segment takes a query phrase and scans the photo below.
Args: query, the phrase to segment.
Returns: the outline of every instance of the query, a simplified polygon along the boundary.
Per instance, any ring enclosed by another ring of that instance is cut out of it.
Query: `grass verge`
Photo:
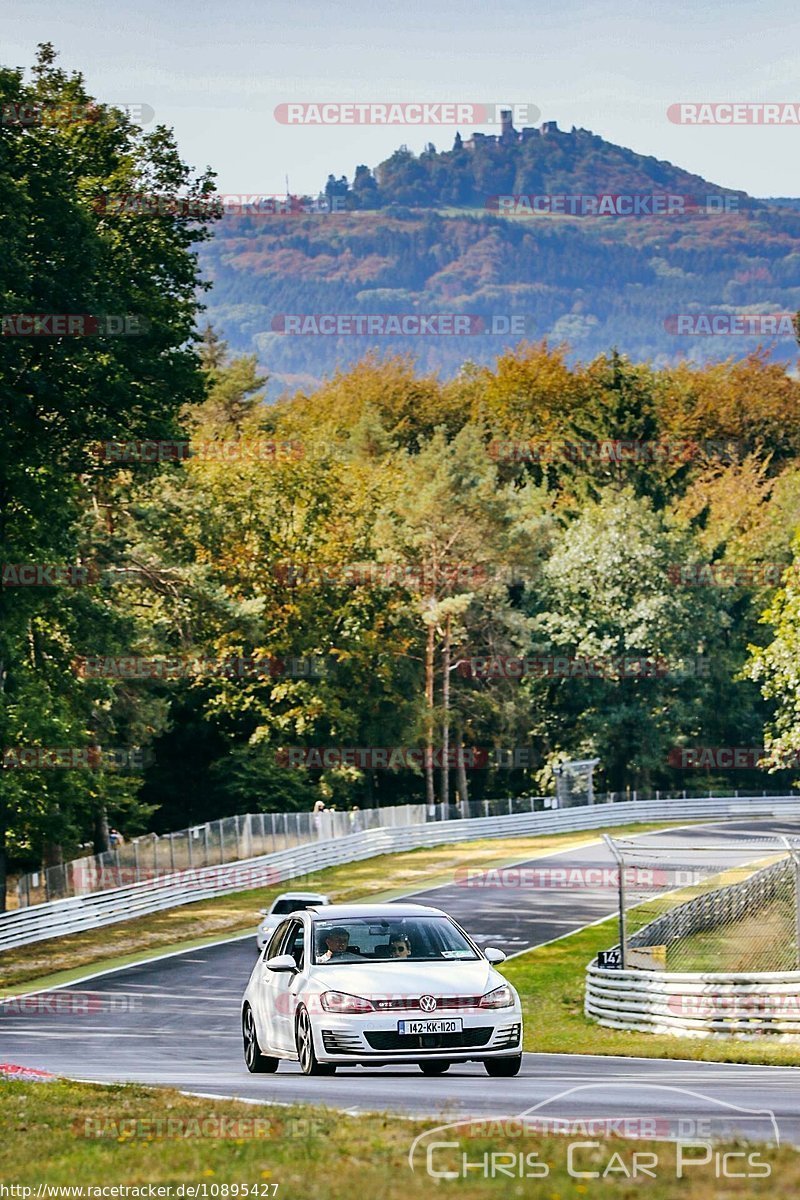
[[[303,889],[325,892],[339,902],[359,899],[388,900],[407,893],[453,883],[454,871],[468,867],[497,867],[591,842],[600,837],[591,830],[579,833],[471,841],[377,857],[324,870],[272,886],[198,902],[78,934],[46,940],[0,953],[0,995],[9,994],[21,985],[47,987],[77,979],[89,968],[115,969],[154,954],[190,948],[251,930],[254,937],[260,908],[266,907],[280,891]],[[615,834],[638,833],[666,827],[664,823],[621,826],[602,831]]]
[[[533,1196],[550,1200],[587,1195],[615,1197],[645,1196],[648,1200],[705,1200],[709,1195],[748,1198],[772,1195],[778,1181],[786,1195],[800,1189],[800,1158],[792,1147],[763,1147],[756,1151],[761,1177],[720,1178],[716,1161],[685,1169],[685,1178],[677,1179],[676,1145],[636,1140],[632,1145],[615,1138],[545,1137],[490,1121],[471,1128],[472,1137],[456,1139],[451,1130],[442,1135],[458,1147],[438,1150],[430,1156],[433,1171],[457,1171],[457,1179],[435,1178],[426,1171],[425,1152],[416,1155],[414,1172],[407,1158],[414,1137],[434,1129],[439,1121],[410,1121],[379,1114],[353,1115],[305,1106],[267,1108],[238,1102],[185,1096],[172,1090],[151,1090],[133,1085],[107,1087],[63,1082],[49,1083],[0,1082],[0,1177],[6,1185],[31,1188],[28,1195],[36,1198],[38,1187],[81,1187],[88,1200],[91,1188],[170,1186],[172,1200],[179,1196],[218,1197],[275,1197],[279,1200],[351,1200],[354,1193],[372,1200],[416,1200],[436,1194],[471,1198]],[[627,1179],[620,1164],[630,1173],[634,1151],[657,1156],[650,1166],[656,1178]],[[567,1153],[570,1141],[582,1142],[569,1173]],[[743,1177],[749,1170],[743,1154],[732,1167]],[[501,1170],[490,1154],[506,1154]],[[597,1178],[578,1177],[578,1171],[599,1173]],[[265,1097],[275,1090],[265,1080]],[[489,1080],[499,1091],[505,1086],[498,1080]],[[462,1153],[472,1167],[464,1172]]]

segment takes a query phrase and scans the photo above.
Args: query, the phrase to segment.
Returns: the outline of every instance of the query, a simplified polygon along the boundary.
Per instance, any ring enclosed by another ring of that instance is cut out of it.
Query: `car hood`
[[[311,981],[314,990],[335,990],[366,997],[375,995],[386,996],[418,997],[425,994],[437,996],[480,996],[506,982],[485,959],[463,962],[456,961],[417,963],[400,962],[338,965],[322,964],[312,968]]]

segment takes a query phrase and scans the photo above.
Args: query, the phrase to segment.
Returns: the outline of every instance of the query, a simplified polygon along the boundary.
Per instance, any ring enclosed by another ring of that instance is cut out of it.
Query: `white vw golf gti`
[[[425,1074],[442,1074],[453,1062],[482,1061],[489,1076],[516,1076],[521,1064],[522,1016],[519,995],[492,966],[505,958],[501,950],[479,948],[449,915],[433,908],[408,903],[332,905],[293,913],[278,926],[256,963],[243,998],[242,1017],[245,1063],[251,1072],[275,1072],[281,1059],[299,1062],[305,1075],[333,1074],[338,1066],[376,1066],[394,1063],[416,1063]]]

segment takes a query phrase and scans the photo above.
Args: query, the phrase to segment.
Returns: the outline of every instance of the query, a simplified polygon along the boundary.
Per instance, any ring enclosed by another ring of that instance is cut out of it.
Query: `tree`
[[[143,135],[123,113],[91,99],[79,74],[67,75],[56,66],[52,46],[43,45],[29,84],[18,70],[0,69],[0,105],[6,113],[20,106],[39,117],[3,124],[0,150],[0,306],[4,324],[0,347],[0,557],[5,564],[77,562],[80,551],[79,516],[84,506],[100,505],[107,467],[92,446],[110,439],[158,439],[176,435],[179,408],[202,395],[203,381],[192,340],[198,288],[202,287],[192,246],[205,237],[203,221],[164,212],[113,212],[107,200],[121,193],[185,197],[198,203],[214,189],[210,172],[195,178],[181,161],[172,137],[163,126]],[[79,688],[51,686],[43,656],[62,673],[77,648],[76,637],[97,643],[102,629],[88,608],[75,623],[71,591],[4,587],[0,593],[0,746],[12,747],[22,738],[36,745],[89,745],[104,721]],[[6,851],[33,853],[45,842],[73,835],[99,803],[96,775],[82,770],[45,776],[6,769],[0,773],[0,876],[5,877]],[[21,336],[16,314],[90,315],[76,326],[88,336]],[[132,336],[111,336],[120,326]]]
[[[714,611],[706,589],[679,589],[672,582],[673,565],[686,560],[691,544],[683,533],[670,530],[648,501],[628,490],[607,492],[598,502],[587,503],[581,515],[563,529],[544,568],[541,589],[532,610],[540,655],[557,656],[573,666],[527,684],[538,715],[538,733],[553,760],[561,753],[574,757],[599,756],[611,790],[620,790],[627,784],[640,787],[667,773],[668,750],[682,736],[702,727],[708,704],[717,702],[707,694],[708,682],[690,672],[681,676],[681,667],[707,655],[714,642]]]
[[[786,571],[782,586],[776,590],[760,621],[771,630],[771,640],[762,646],[750,644],[750,657],[745,669],[746,676],[759,684],[762,694],[772,705],[772,714],[765,731],[765,740],[772,768],[797,770],[797,756],[800,750],[800,633],[800,535],[795,537],[793,561]]]
[[[440,429],[417,454],[402,453],[398,458],[399,473],[388,502],[376,521],[376,536],[385,558],[398,561],[410,573],[411,591],[409,603],[424,631],[424,708],[422,716],[426,747],[425,768],[427,803],[434,803],[434,745],[437,723],[435,678],[438,642],[443,639],[445,683],[443,709],[439,720],[444,749],[449,748],[451,651],[454,619],[463,622],[475,596],[497,599],[497,588],[504,589],[504,568],[527,558],[533,531],[542,518],[533,492],[498,487],[495,467],[486,454],[482,440],[473,428],[464,428],[450,443]],[[443,774],[443,800],[449,799],[447,770]]]

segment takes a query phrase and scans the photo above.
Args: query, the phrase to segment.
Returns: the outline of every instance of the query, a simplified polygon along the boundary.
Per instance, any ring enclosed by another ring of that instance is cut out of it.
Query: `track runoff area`
[[[423,1077],[416,1066],[340,1069],[334,1077],[306,1077],[295,1063],[283,1062],[275,1075],[249,1075],[242,1054],[239,1004],[256,956],[255,921],[252,934],[84,978],[66,987],[0,1004],[0,1061],[83,1080],[170,1086],[204,1096],[237,1098],[269,1104],[312,1103],[356,1113],[376,1111],[462,1123],[466,1120],[534,1120],[543,1131],[570,1120],[584,1130],[613,1117],[622,1136],[710,1137],[737,1133],[756,1141],[800,1143],[800,1069],[657,1059],[525,1053],[519,1076],[501,1081],[488,1079],[480,1064],[454,1064],[445,1076]],[[496,873],[457,872],[451,883],[412,894],[414,900],[449,912],[479,944],[495,946],[514,956],[614,915],[617,903],[613,856],[601,839],[519,864]],[[702,862],[708,872],[764,858],[764,837],[800,833],[800,822],[776,819],[714,822],[628,838],[662,857],[672,870],[648,881],[642,897],[673,889],[676,869],[697,870],[697,843],[709,849]],[[535,1031],[536,1014],[528,1012],[525,1022]]]

